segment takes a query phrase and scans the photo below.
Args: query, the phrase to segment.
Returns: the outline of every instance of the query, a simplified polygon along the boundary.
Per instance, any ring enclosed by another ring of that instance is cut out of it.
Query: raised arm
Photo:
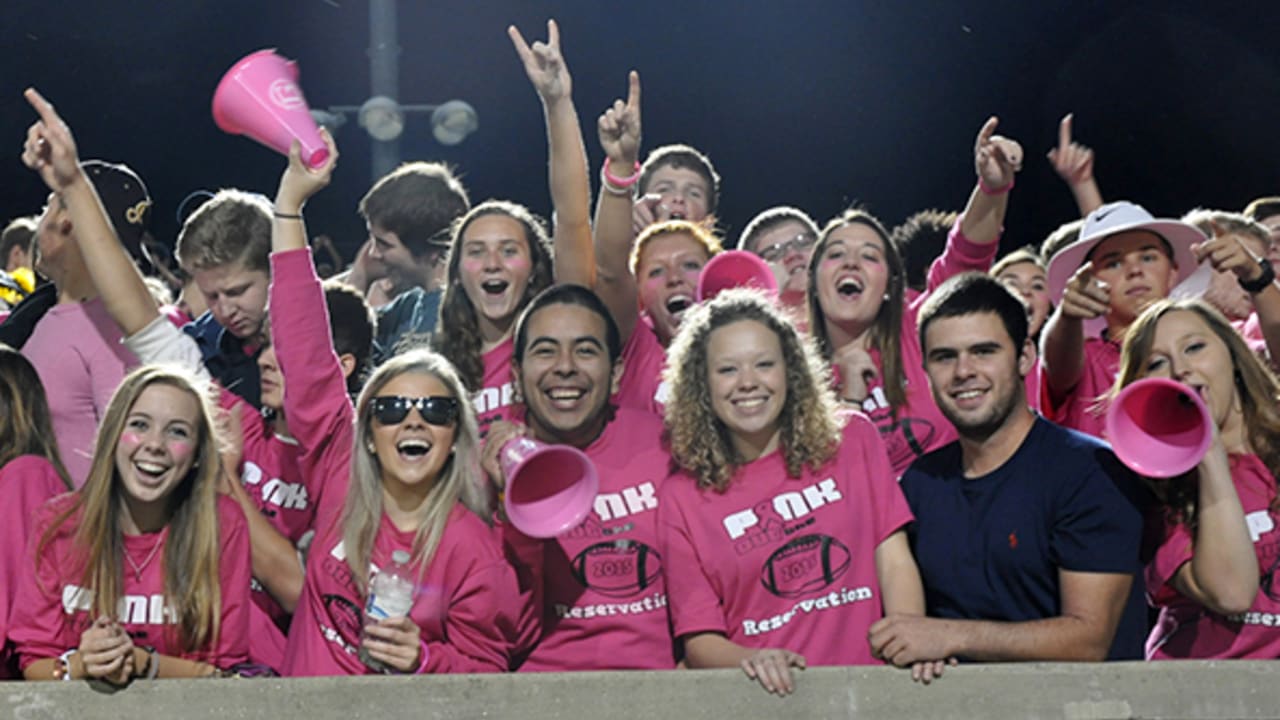
[[[629,338],[638,321],[638,289],[629,266],[629,260],[635,233],[632,220],[633,196],[630,185],[620,188],[603,177],[595,213],[596,292],[611,310],[624,341]],[[629,90],[626,102],[618,100],[599,117],[598,124],[599,141],[606,156],[605,170],[611,178],[633,180],[638,174],[638,158],[641,136],[641,92],[639,74],[633,70],[629,75]]]
[[[993,116],[984,123],[975,141],[974,152],[975,171],[978,179],[962,214],[960,224],[963,235],[973,243],[985,245],[998,243],[1002,231],[1008,204],[1009,192],[1013,187],[1016,173],[1021,170],[1023,155],[1022,147],[1014,140],[994,134],[999,120]]]
[[[1058,146],[1048,152],[1048,158],[1058,174],[1069,187],[1076,201],[1081,217],[1084,217],[1104,203],[1093,174],[1094,155],[1092,150],[1073,141],[1072,136],[1073,114],[1068,114],[1060,121]]]
[[[558,25],[553,19],[547,22],[548,39],[529,46],[517,28],[509,26],[508,33],[532,85],[542,101],[548,137],[549,183],[553,205],[554,274],[556,282],[578,284],[589,288],[595,286],[595,262],[590,223],[590,195],[586,155],[578,116],[572,100],[572,80],[561,52]]]
[[[24,164],[37,172],[67,210],[75,231],[74,235],[92,280],[103,299],[106,309],[127,336],[137,333],[158,317],[159,312],[136,267],[123,248],[90,180],[80,167],[76,145],[70,129],[57,113],[52,105],[32,87],[23,94],[40,117],[29,129],[22,157]]]
[[[1212,226],[1213,238],[1192,248],[1198,262],[1210,262],[1216,271],[1234,273],[1241,286],[1250,293],[1269,356],[1273,363],[1280,358],[1280,287],[1275,284],[1275,271],[1270,266],[1267,258],[1254,256],[1236,235],[1225,231],[1214,222]]]
[[[1079,383],[1084,371],[1085,320],[1105,315],[1109,308],[1109,286],[1094,277],[1092,263],[1086,261],[1067,282],[1063,298],[1046,323],[1041,351],[1041,362],[1048,389],[1055,402],[1059,402]]]

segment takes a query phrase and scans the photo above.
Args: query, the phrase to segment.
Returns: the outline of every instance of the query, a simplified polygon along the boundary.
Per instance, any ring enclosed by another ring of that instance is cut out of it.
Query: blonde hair
[[[723,247],[719,238],[703,224],[686,220],[670,220],[653,224],[644,229],[636,239],[629,261],[629,265],[633,276],[637,273],[644,251],[653,240],[664,236],[683,233],[693,238],[703,249],[709,259],[722,251]]]
[[[123,531],[120,524],[125,492],[116,464],[116,448],[132,408],[145,389],[159,384],[181,390],[195,399],[199,409],[195,429],[198,450],[195,461],[186,476],[174,487],[168,500],[171,511],[163,560],[165,605],[173,608],[179,646],[187,653],[215,646],[219,637],[222,608],[219,573],[221,539],[219,530],[217,486],[221,467],[209,386],[179,368],[152,365],[140,367],[126,376],[111,399],[101,424],[87,480],[66,509],[57,515],[37,545],[37,563],[49,543],[70,519],[80,514],[74,542],[81,551],[84,562],[81,586],[92,589],[92,614],[116,617],[123,592]]]
[[[709,337],[715,329],[748,319],[764,325],[778,337],[786,374],[786,401],[779,416],[781,449],[789,477],[798,477],[805,465],[816,470],[832,458],[838,447],[840,434],[835,397],[830,388],[830,372],[810,340],[803,338],[777,308],[755,290],[732,288],[689,310],[670,346],[664,379],[671,384],[671,400],[666,404],[664,416],[670,439],[673,460],[696,477],[699,486],[725,492],[738,466],[745,462],[732,443],[728,429],[712,408],[707,355]]]
[[[468,394],[456,371],[442,355],[426,349],[414,349],[388,359],[373,373],[360,395],[356,407],[356,429],[351,468],[351,478],[342,519],[343,539],[348,564],[362,593],[367,590],[368,570],[383,511],[382,469],[376,453],[372,451],[371,402],[393,378],[409,373],[431,376],[443,383],[458,402],[459,409],[451,455],[442,468],[419,513],[412,558],[420,577],[432,559],[452,510],[460,502],[486,522],[490,521],[491,510],[488,493],[481,481],[478,462],[479,436],[474,410]]]
[[[1129,328],[1123,340],[1119,370],[1116,382],[1109,392],[1108,399],[1112,399],[1126,386],[1146,376],[1146,364],[1150,355],[1159,321],[1170,312],[1181,311],[1194,313],[1226,346],[1232,360],[1231,371],[1234,385],[1240,397],[1243,421],[1251,448],[1269,470],[1273,478],[1280,472],[1280,381],[1257,357],[1220,312],[1199,299],[1164,299],[1148,307]],[[1179,521],[1194,529],[1196,518],[1197,506],[1193,472],[1183,476],[1150,484],[1157,496],[1169,506]]]

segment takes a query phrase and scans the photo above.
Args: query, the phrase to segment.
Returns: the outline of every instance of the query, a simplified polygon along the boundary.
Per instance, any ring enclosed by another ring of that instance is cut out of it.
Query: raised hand
[[[28,88],[23,94],[40,118],[29,127],[21,158],[25,165],[38,173],[52,192],[59,193],[84,176],[80,169],[76,145],[70,129],[57,113],[53,105],[33,88]]]
[[[1048,158],[1059,176],[1069,185],[1076,186],[1093,181],[1093,170],[1094,152],[1089,148],[1073,141],[1072,131],[1073,115],[1068,113],[1060,122],[1058,146],[1048,152]]]
[[[1220,272],[1233,272],[1241,282],[1257,282],[1262,276],[1264,271],[1261,264],[1264,260],[1255,256],[1249,251],[1236,234],[1227,232],[1216,223],[1211,223],[1213,236],[1206,241],[1193,246],[1192,250],[1198,262],[1209,261],[1214,269]]]
[[[338,160],[339,154],[333,139],[326,129],[320,128],[320,135],[329,150],[328,157],[322,165],[314,169],[307,166],[301,157],[300,144],[295,140],[292,144],[289,154],[289,163],[281,178],[275,202],[275,208],[278,213],[294,214],[298,213],[307,200],[329,184]]]
[[[527,43],[518,29],[513,25],[508,27],[508,34],[531,82],[545,104],[571,96],[572,80],[561,52],[558,25],[554,20],[548,20],[547,25],[548,40],[544,41],[535,41],[532,46]]]
[[[974,150],[975,171],[983,185],[993,190],[1007,188],[1014,180],[1014,176],[1022,167],[1023,152],[1021,146],[1014,140],[994,134],[998,124],[998,118],[993,116],[985,122],[976,139]]]
[[[627,100],[616,99],[611,107],[607,109],[598,120],[598,134],[600,144],[608,159],[621,166],[619,170],[624,170],[630,175],[630,169],[638,158],[641,136],[641,90],[639,73],[633,70],[629,74],[629,88]]]
[[[1106,315],[1110,306],[1110,289],[1108,285],[1094,276],[1092,262],[1090,261],[1081,266],[1072,276],[1066,284],[1061,306],[1063,316],[1081,319],[1089,319]]]

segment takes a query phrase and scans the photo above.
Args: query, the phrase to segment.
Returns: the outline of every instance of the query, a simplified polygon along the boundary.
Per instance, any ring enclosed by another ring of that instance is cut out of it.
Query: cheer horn
[[[599,489],[599,480],[594,464],[582,451],[568,445],[549,445],[524,437],[516,437],[504,444],[501,450],[500,461],[506,481],[504,504],[509,522],[527,536],[538,538],[555,537],[579,525],[591,510]]]
[[[770,294],[776,294],[778,286],[777,281],[770,266],[758,256],[753,253],[741,250],[729,250],[717,254],[705,264],[699,276],[696,293],[699,302],[709,300],[725,290],[737,287],[753,287],[765,291]]]
[[[329,153],[297,81],[299,76],[297,64],[278,55],[271,49],[265,49],[247,55],[235,64],[221,79],[214,94],[212,105],[213,118],[218,127],[226,133],[245,135],[287,156],[294,139],[300,143],[303,158],[307,165],[314,168],[323,165]]]
[[[1169,478],[1189,471],[1198,465],[1212,443],[1214,422],[1204,402],[1194,390],[1179,382],[1163,378],[1147,378],[1128,385],[1113,400],[1105,419],[1107,437],[1118,458],[1133,471],[1148,477]]]

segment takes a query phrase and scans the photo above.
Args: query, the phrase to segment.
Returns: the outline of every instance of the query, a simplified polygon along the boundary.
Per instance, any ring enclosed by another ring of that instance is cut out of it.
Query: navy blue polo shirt
[[[902,477],[901,485],[916,520],[907,530],[924,585],[929,617],[1022,622],[1061,616],[1059,570],[1132,574],[1134,581],[1109,654],[1111,660],[1142,659],[1147,623],[1140,552],[1143,530],[1144,490],[1104,442],[1038,418],[1020,447],[1004,465],[983,477],[964,479],[958,440],[918,459]]]

